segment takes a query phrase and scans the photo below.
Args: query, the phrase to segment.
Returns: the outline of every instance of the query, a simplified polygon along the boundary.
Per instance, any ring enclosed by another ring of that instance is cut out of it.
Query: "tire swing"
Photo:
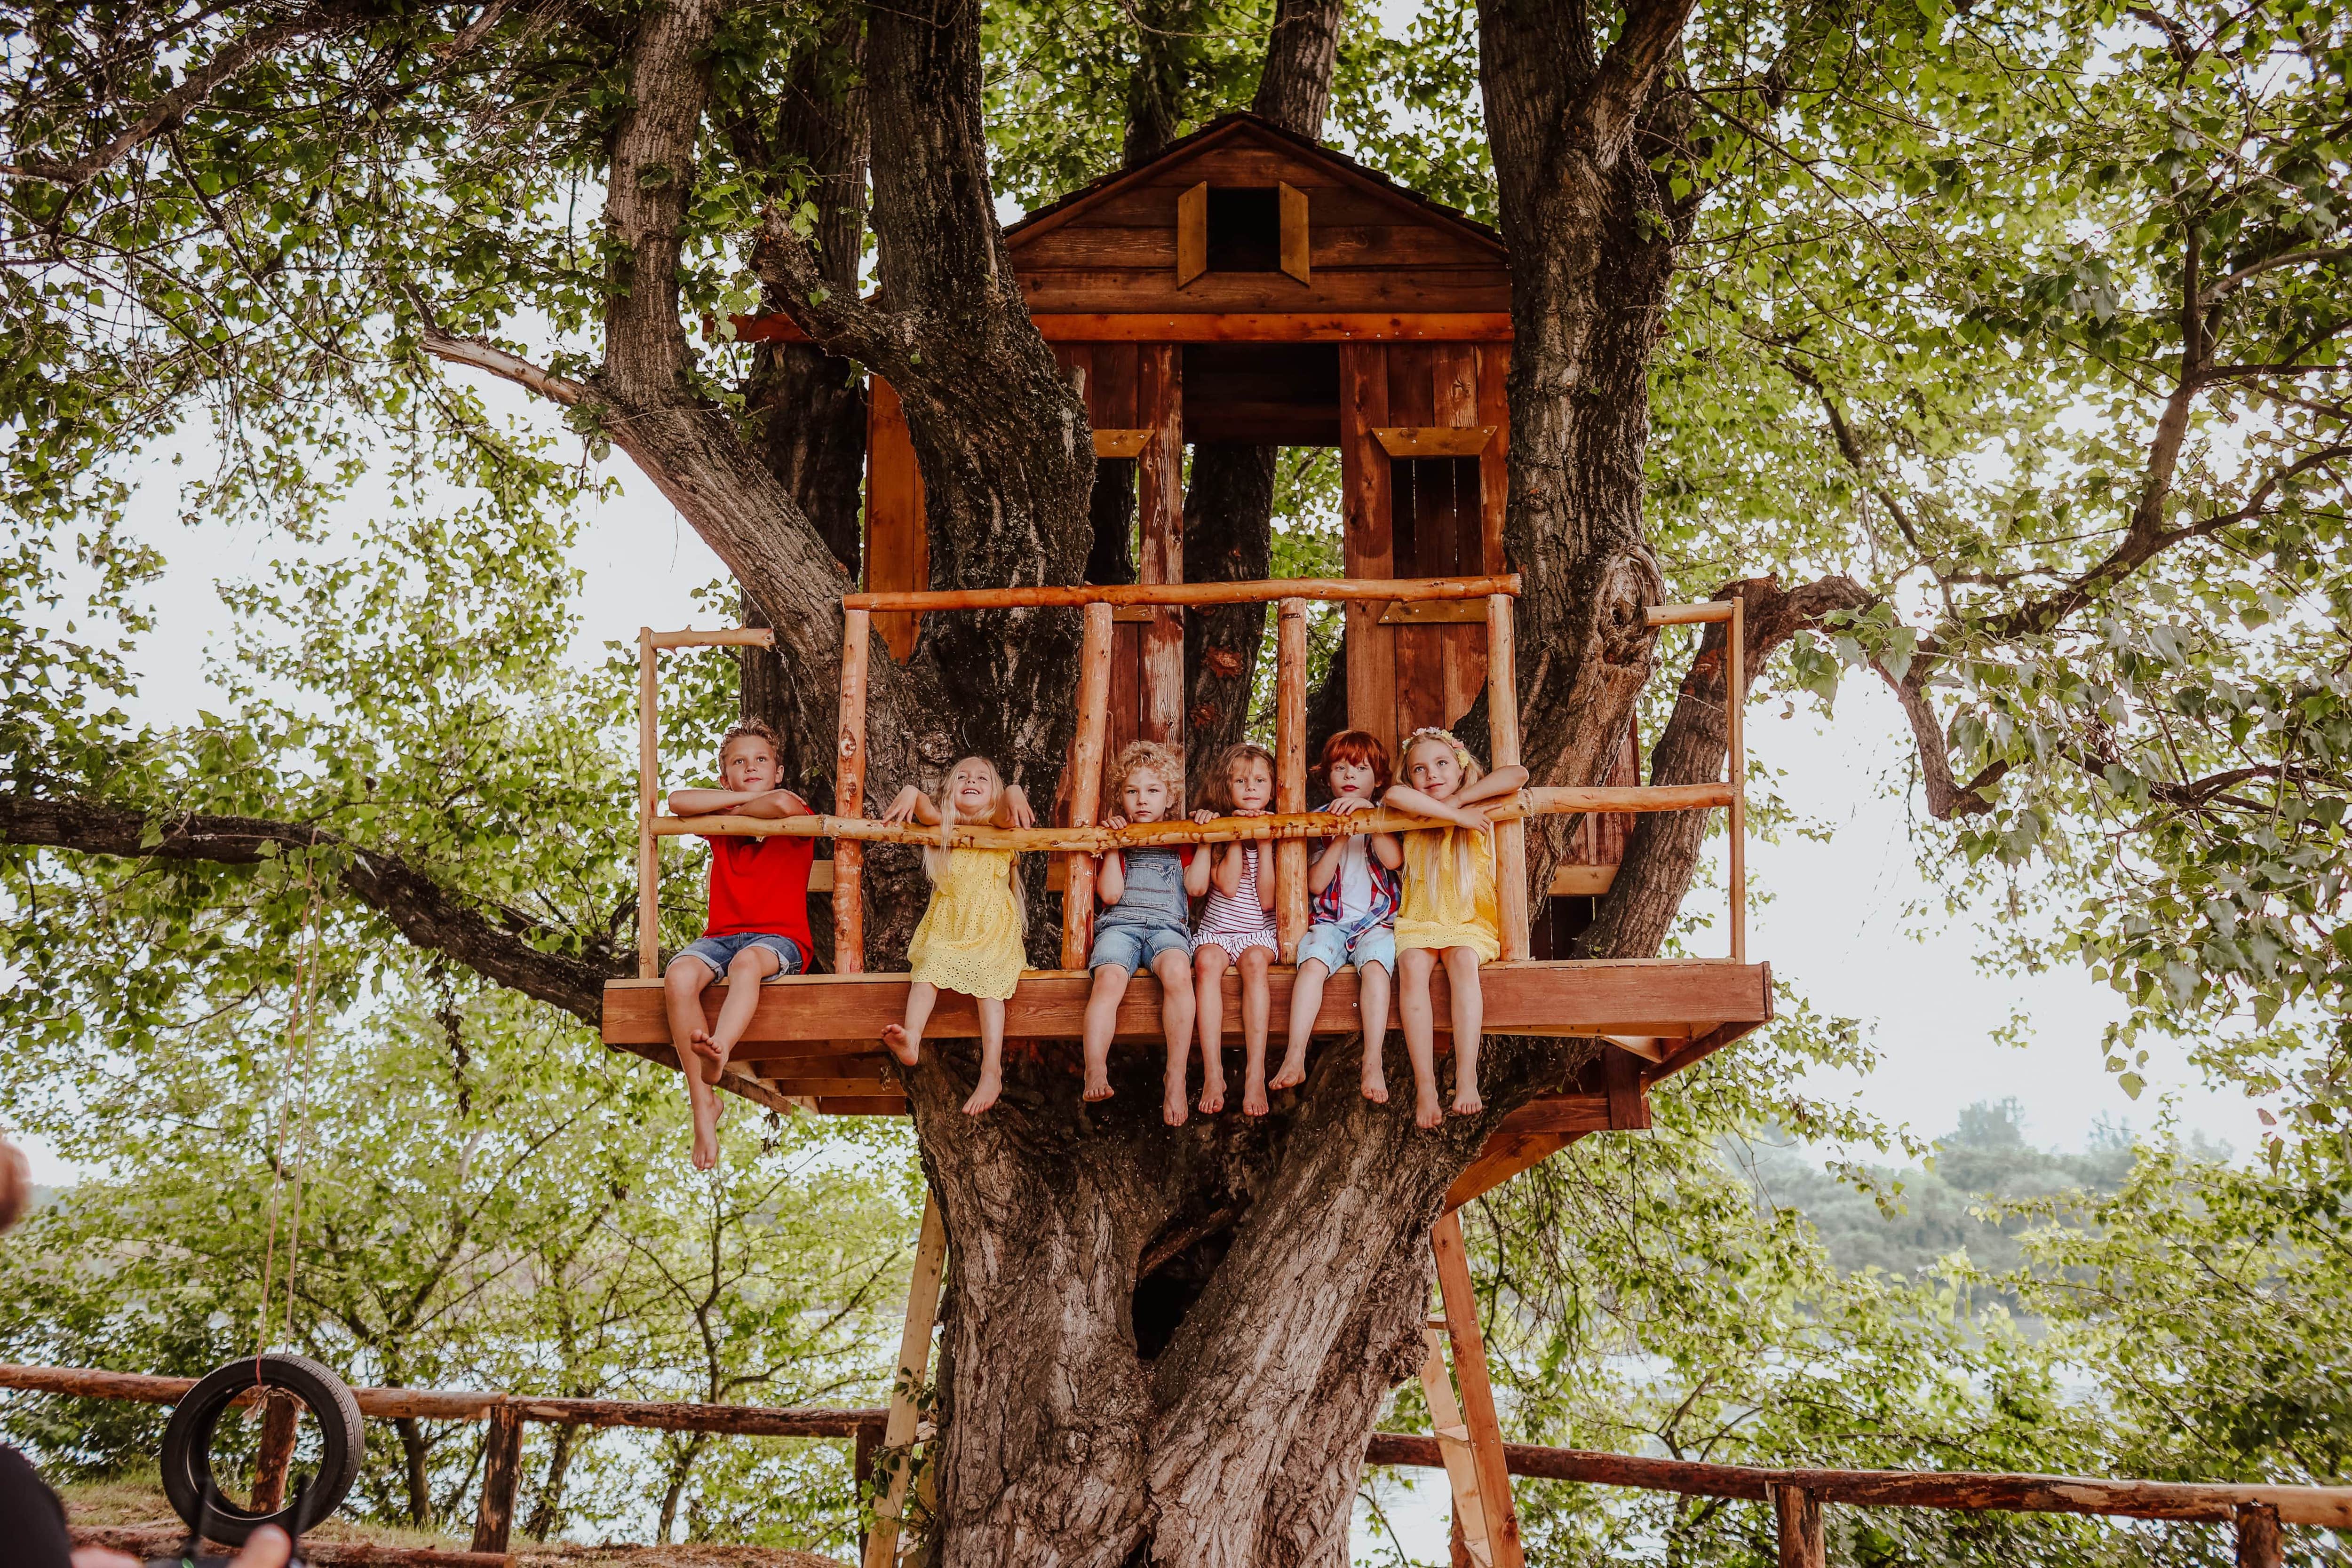
[[[195,1536],[239,1547],[263,1525],[277,1525],[295,1540],[338,1508],[355,1481],[365,1448],[361,1414],[352,1390],[328,1368],[307,1356],[267,1354],[234,1361],[207,1375],[177,1404],[165,1427],[160,1456],[162,1485],[172,1506]],[[211,1447],[222,1416],[240,1399],[264,1388],[292,1396],[310,1412],[320,1437],[318,1468],[296,1482],[286,1503],[257,1512],[226,1499],[212,1469]]]

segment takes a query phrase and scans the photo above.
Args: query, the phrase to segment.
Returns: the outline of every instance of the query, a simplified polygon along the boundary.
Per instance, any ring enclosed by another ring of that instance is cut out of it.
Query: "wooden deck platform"
[[[1506,1144],[1537,1158],[1589,1132],[1647,1127],[1647,1086],[1756,1029],[1772,1017],[1769,967],[1716,960],[1502,962],[1482,969],[1486,1029],[1490,1033],[1606,1037],[1615,1045],[1580,1083],[1516,1111],[1498,1133],[1489,1155],[1504,1155]],[[797,977],[764,987],[754,1021],[730,1066],[727,1088],[761,1104],[837,1114],[906,1114],[907,1105],[878,1034],[902,1017],[908,979],[903,974]],[[1010,1040],[1076,1041],[1090,981],[1083,971],[1032,971],[1007,1007]],[[602,1037],[606,1044],[676,1070],[659,980],[613,980],[604,991]],[[1123,1046],[1157,1050],[1160,1043],[1160,986],[1147,975],[1132,980],[1121,1003],[1115,1040]],[[1346,968],[1328,980],[1315,1030],[1322,1038],[1357,1031],[1357,976]],[[979,1020],[971,998],[945,993],[926,1032],[932,1039],[976,1039]],[[1294,970],[1279,966],[1270,973],[1276,1030],[1286,1017]],[[1237,975],[1226,977],[1225,1038],[1229,1050],[1241,1046]],[[1447,986],[1442,970],[1432,983],[1441,1051],[1450,1049]],[[714,1019],[724,996],[723,980],[703,992],[706,1015]]]

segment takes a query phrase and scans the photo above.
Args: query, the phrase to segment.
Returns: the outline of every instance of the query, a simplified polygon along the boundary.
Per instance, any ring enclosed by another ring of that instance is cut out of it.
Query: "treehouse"
[[[1097,854],[1124,843],[1272,841],[1282,962],[1272,973],[1274,1018],[1287,1017],[1295,947],[1306,929],[1308,841],[1339,833],[1413,826],[1388,810],[1341,819],[1307,812],[1307,607],[1336,603],[1343,618],[1349,723],[1387,738],[1455,720],[1486,694],[1496,767],[1520,760],[1512,622],[1518,585],[1503,545],[1511,320],[1507,260],[1495,233],[1312,142],[1236,115],[1026,217],[1006,235],[1035,323],[1084,399],[1097,445],[1097,582],[1023,589],[934,591],[929,588],[921,476],[897,397],[878,380],[870,387],[864,591],[845,596],[836,816],[776,821],[661,816],[656,693],[662,649],[769,642],[763,629],[640,633],[639,977],[607,983],[602,1027],[605,1043],[675,1069],[659,977],[656,888],[664,836],[782,833],[830,839],[835,945],[830,971],[767,985],[722,1086],[763,1106],[827,1114],[907,1114],[908,1103],[879,1034],[903,1013],[908,977],[866,972],[861,888],[864,843],[940,841],[937,830],[882,824],[865,816],[865,681],[875,642],[906,656],[928,616],[1013,606],[1067,605],[1083,614],[1076,737],[1056,823],[1030,830],[957,829],[951,842],[1048,853],[1063,894],[1060,967],[1026,973],[1007,1009],[1006,1035],[1076,1071]],[[1454,1208],[1585,1134],[1647,1128],[1649,1086],[1754,1030],[1771,1017],[1770,974],[1745,954],[1743,729],[1734,706],[1726,783],[1640,788],[1633,739],[1601,788],[1528,789],[1496,831],[1503,956],[1481,972],[1487,1032],[1605,1040],[1580,1076],[1509,1113],[1450,1191],[1436,1240],[1463,1404],[1457,1412],[1434,1336],[1425,1378],[1461,1517],[1498,1563],[1516,1559],[1501,1452]],[[1102,827],[1106,765],[1128,739],[1184,741],[1183,614],[1232,602],[1271,605],[1276,619],[1276,792],[1273,817]],[[1184,581],[1182,475],[1186,443],[1337,446],[1344,487],[1344,577],[1218,583]],[[1590,899],[1606,890],[1635,813],[1720,809],[1729,811],[1729,953],[1719,958],[1596,963],[1559,957]],[[900,1382],[920,1383],[943,1240],[927,1213]],[[1569,859],[1542,899],[1528,896],[1524,819],[1549,813],[1577,818]],[[1160,1051],[1159,985],[1142,974],[1120,1004],[1116,1048]],[[1653,625],[1727,622],[1730,690],[1740,691],[1740,603],[1737,599],[1651,609]],[[1355,973],[1342,969],[1326,988],[1314,1031],[1325,1046],[1357,1032]],[[942,993],[926,1041],[975,1040],[980,1022],[969,998]],[[1227,975],[1226,1048],[1242,1046],[1236,976]],[[891,1445],[911,1441],[914,1406],[893,1399]],[[788,322],[740,321],[746,336],[796,336]],[[1438,1050],[1448,1051],[1448,998],[1438,995]],[[723,980],[703,993],[713,1019],[725,996]]]

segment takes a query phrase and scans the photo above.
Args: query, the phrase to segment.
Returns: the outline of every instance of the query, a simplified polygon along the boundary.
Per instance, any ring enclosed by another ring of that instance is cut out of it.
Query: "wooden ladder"
[[[1458,1212],[1450,1210],[1437,1221],[1433,1237],[1443,1311],[1428,1319],[1423,1331],[1427,1349],[1420,1378],[1451,1490],[1454,1511],[1454,1562],[1456,1568],[1524,1568],[1523,1553]],[[1445,1358],[1449,1342],[1461,1394],[1458,1402]]]

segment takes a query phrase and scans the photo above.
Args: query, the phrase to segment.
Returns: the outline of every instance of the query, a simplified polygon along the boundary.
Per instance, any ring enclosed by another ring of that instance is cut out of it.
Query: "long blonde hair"
[[[1417,728],[1407,738],[1399,754],[1399,771],[1408,776],[1415,748],[1423,744],[1436,744],[1450,748],[1462,772],[1462,788],[1465,789],[1484,777],[1484,769],[1467,747],[1450,729],[1433,726]],[[1448,833],[1458,832],[1464,835],[1454,840],[1458,885],[1465,890],[1475,887],[1476,871],[1472,861],[1468,830],[1447,829]]]
[[[939,843],[923,848],[922,860],[927,875],[936,887],[946,875],[950,852],[950,841],[953,829],[961,825],[1006,825],[1006,785],[992,761],[976,754],[959,758],[940,778],[931,797],[940,821]],[[953,784],[956,774],[971,762],[984,769],[992,792],[982,814],[968,822],[961,822],[953,798]],[[1024,884],[1019,872],[1018,853],[1008,863],[1008,880],[1025,937],[1027,909]]]

